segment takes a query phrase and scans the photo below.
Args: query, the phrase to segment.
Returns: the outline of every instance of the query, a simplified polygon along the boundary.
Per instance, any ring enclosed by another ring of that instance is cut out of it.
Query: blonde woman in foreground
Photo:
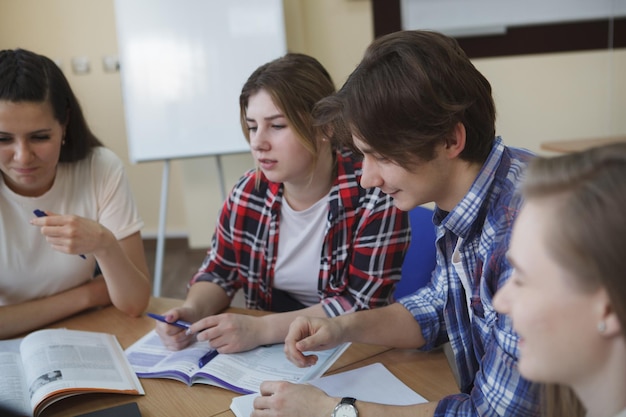
[[[626,203],[626,143],[595,148],[584,152],[552,158],[538,158],[531,164],[523,188],[525,203],[515,224],[509,256],[514,268],[514,275],[497,293],[494,303],[497,310],[510,316],[519,335],[519,371],[528,379],[546,384],[544,394],[545,416],[626,417],[626,339],[624,333],[626,326],[626,220],[624,214]]]

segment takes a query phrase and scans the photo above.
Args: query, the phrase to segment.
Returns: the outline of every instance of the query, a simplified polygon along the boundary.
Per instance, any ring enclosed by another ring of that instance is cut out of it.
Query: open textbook
[[[324,391],[328,396],[339,397],[353,397],[358,400],[393,405],[408,405],[428,402],[425,398],[416,393],[403,383],[380,363],[374,364],[348,371],[319,378],[308,382]],[[230,408],[237,417],[248,417],[253,410],[253,400],[259,394],[250,394],[233,398]]]
[[[319,357],[316,365],[306,368],[300,368],[290,362],[285,356],[283,344],[262,346],[246,352],[227,354],[216,354],[202,369],[198,365],[199,359],[211,350],[206,342],[198,342],[180,351],[170,351],[162,343],[157,333],[153,330],[126,350],[126,356],[139,378],[168,378],[178,380],[189,385],[196,383],[213,385],[244,394],[259,392],[260,383],[266,380],[281,380],[293,382],[302,382],[317,378],[325,372],[347,348],[350,344],[343,344],[333,349],[314,353]]]
[[[21,339],[0,341],[0,405],[23,415],[38,416],[48,405],[67,397],[87,393],[114,393],[144,395],[144,390],[125,357],[124,353],[116,338],[112,334],[62,329],[47,329],[33,332]]]

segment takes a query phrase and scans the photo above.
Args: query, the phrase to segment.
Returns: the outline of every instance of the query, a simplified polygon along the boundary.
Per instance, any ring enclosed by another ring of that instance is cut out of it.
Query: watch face
[[[339,404],[335,409],[335,411],[333,415],[333,417],[357,417],[358,415],[354,406],[349,404]]]

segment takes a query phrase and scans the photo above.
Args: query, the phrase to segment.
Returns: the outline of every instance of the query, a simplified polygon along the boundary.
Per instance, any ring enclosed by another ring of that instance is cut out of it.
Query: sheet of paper
[[[371,365],[309,381],[308,383],[318,387],[331,396],[342,397],[348,396],[364,401],[393,405],[408,405],[428,402],[425,398],[418,394],[407,386],[381,364],[376,363]],[[253,410],[253,400],[259,394],[251,394],[233,398],[230,408],[237,417],[248,417]]]

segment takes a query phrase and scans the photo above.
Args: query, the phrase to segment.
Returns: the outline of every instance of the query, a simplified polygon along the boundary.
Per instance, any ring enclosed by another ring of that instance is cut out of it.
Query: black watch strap
[[[355,405],[356,399],[351,397],[343,397],[337,405],[330,416],[335,417],[340,417],[338,416],[345,417],[349,416],[352,417],[358,417],[359,413]]]
[[[354,406],[356,399],[351,397],[343,397],[341,400],[340,404],[348,404]]]

